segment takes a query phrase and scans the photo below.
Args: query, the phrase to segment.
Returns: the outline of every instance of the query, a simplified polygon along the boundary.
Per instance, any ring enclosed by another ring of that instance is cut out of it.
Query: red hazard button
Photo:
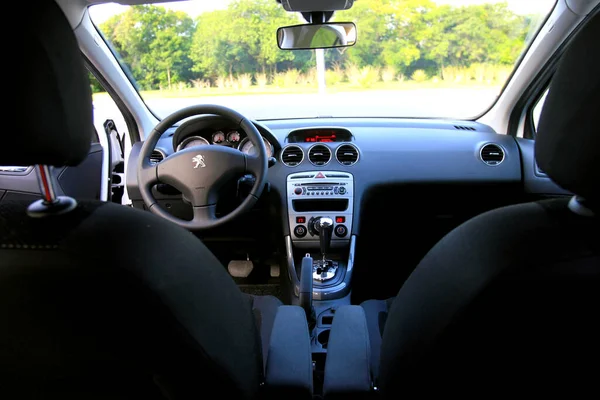
[[[320,172],[314,177],[317,178],[325,178],[325,176]]]

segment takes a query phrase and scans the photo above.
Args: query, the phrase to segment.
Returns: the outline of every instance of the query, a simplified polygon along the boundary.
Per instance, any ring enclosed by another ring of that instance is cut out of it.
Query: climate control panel
[[[331,218],[334,222],[332,241],[332,246],[346,243],[350,239],[353,214],[353,199],[354,183],[352,174],[344,172],[330,171],[312,171],[290,174],[287,178],[287,198],[289,225],[292,240],[297,244],[301,243],[318,246],[319,236],[317,220],[324,217]]]

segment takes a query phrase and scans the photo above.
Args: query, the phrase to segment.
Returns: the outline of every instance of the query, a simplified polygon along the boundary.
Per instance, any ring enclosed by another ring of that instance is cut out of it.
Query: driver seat
[[[256,398],[263,380],[269,338],[280,301],[273,297],[249,297],[241,292],[219,262],[193,234],[153,214],[114,204],[53,197],[52,182],[46,179],[47,166],[75,166],[86,157],[93,129],[90,87],[75,36],[68,21],[54,1],[43,1],[28,9],[22,40],[17,46],[15,59],[20,61],[16,79],[27,86],[20,88],[15,109],[20,132],[5,132],[1,165],[36,165],[45,199],[31,205],[23,202],[3,202],[0,206],[0,353],[1,398],[117,399],[128,398],[160,399],[199,398],[202,394],[218,391],[221,397]]]

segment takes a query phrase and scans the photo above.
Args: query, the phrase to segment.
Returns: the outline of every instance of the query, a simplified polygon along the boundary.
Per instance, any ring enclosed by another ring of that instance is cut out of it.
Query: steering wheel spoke
[[[263,160],[259,157],[252,155],[245,155],[245,163],[246,165],[245,172],[250,173],[251,173],[255,176],[263,171],[265,167],[263,164],[264,160]]]
[[[216,205],[208,205],[210,206],[193,207],[193,216],[192,223],[199,223],[208,224],[215,220],[216,220]]]
[[[158,174],[158,168],[157,164],[152,164],[149,162],[143,164],[141,168],[138,169],[138,181],[140,186],[143,185],[148,188],[150,188],[155,184],[159,183]]]

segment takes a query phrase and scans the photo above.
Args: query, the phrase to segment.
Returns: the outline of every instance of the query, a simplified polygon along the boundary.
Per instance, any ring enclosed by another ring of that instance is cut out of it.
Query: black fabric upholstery
[[[359,306],[346,305],[341,307],[336,311],[330,334],[325,365],[323,389],[323,396],[325,400],[331,400],[372,399],[372,393],[371,350],[369,340],[369,331],[364,310]]]
[[[576,35],[563,55],[550,85],[549,90],[542,112],[537,133],[535,149],[538,165],[558,184],[564,188],[583,197],[590,202],[600,203],[600,105],[600,47],[598,41],[600,37],[600,14],[597,15]]]
[[[250,300],[252,309],[255,317],[256,325],[259,330],[261,341],[262,354],[266,355],[270,342],[274,324],[278,309],[283,303],[275,297],[270,295],[261,296],[247,295]],[[263,368],[264,366],[266,369],[267,357],[263,355]]]
[[[19,124],[19,130],[3,135],[3,145],[12,150],[1,152],[0,165],[26,165],[42,164],[58,166],[73,166],[79,164],[87,155],[94,132],[93,127],[91,91],[90,86],[79,49],[71,27],[55,1],[45,0],[36,2],[34,6],[23,3],[15,4],[17,13],[28,16],[19,23],[19,40],[14,42],[15,54],[11,53],[11,59],[17,60],[12,71],[17,75],[10,78],[20,84],[14,106],[17,115],[11,115]]]
[[[81,202],[75,211],[61,216],[33,219],[26,216],[27,203],[3,202],[0,206],[0,360],[1,390],[12,392],[7,398],[31,398],[38,394],[43,398],[198,398],[199,394],[218,389],[221,397],[252,398],[257,395],[263,374],[261,347],[254,314],[260,315],[263,331],[273,324],[273,310],[278,301],[256,298],[251,302],[236,286],[219,262],[193,234],[149,213],[109,203]],[[261,308],[260,302],[269,306],[253,314],[252,307]]]
[[[269,399],[304,400],[311,400],[313,393],[313,366],[311,348],[311,340],[305,312],[300,306],[282,306],[277,308],[277,313],[273,323],[272,334],[268,349],[268,360],[265,377],[266,387],[265,397]]]
[[[380,356],[380,352],[383,333],[390,307],[394,299],[393,298],[385,300],[368,300],[360,304],[364,310],[369,336],[371,359],[371,365],[370,367],[376,384],[377,386],[377,377],[379,376]]]
[[[568,200],[561,199],[511,206],[488,212],[465,223],[447,235],[428,253],[405,283],[393,302],[386,320],[380,354],[379,384],[386,398],[397,398],[417,394],[421,396],[459,394],[465,396],[484,396],[495,394],[548,396],[560,393],[571,395],[598,393],[597,378],[600,374],[600,325],[596,322],[600,303],[600,219],[578,216],[567,209]],[[379,302],[374,312],[385,312],[385,307]],[[371,328],[375,317],[371,316]]]

